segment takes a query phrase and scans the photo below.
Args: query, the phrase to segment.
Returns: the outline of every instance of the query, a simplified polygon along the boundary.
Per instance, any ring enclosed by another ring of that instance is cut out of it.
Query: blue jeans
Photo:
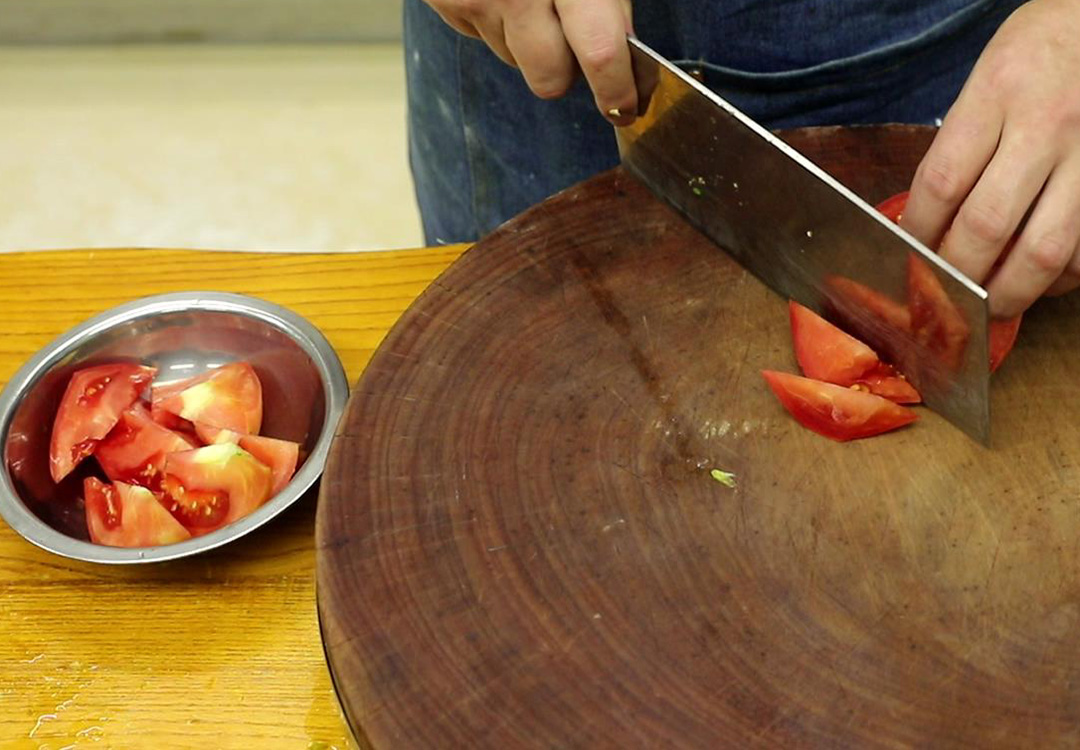
[[[670,59],[703,72],[705,83],[737,107],[768,127],[896,122],[933,123],[945,115],[981,51],[999,25],[1024,0],[634,0],[634,26],[639,38]],[[543,101],[533,97],[518,71],[502,63],[483,43],[457,34],[420,0],[405,0],[405,37],[410,161],[427,244],[475,240],[549,195],[619,163],[612,126],[598,114],[587,86],[581,80],[561,100]]]

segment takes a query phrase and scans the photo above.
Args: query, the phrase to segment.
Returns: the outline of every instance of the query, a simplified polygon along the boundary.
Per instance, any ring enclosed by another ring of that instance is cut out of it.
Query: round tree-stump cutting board
[[[1076,297],[1043,302],[1026,317],[1015,351],[992,381],[993,447],[981,447],[927,409],[910,429],[842,445],[798,427],[769,392],[758,372],[764,368],[796,371],[785,304],[622,171],[614,170],[567,191],[521,216],[472,248],[421,296],[389,334],[356,387],[323,480],[317,532],[319,607],[328,659],[348,721],[378,750],[416,748],[1075,747],[1080,741],[1080,302]],[[905,188],[933,132],[913,127],[797,130],[787,140],[872,202]],[[709,477],[713,467],[735,474],[734,489]]]

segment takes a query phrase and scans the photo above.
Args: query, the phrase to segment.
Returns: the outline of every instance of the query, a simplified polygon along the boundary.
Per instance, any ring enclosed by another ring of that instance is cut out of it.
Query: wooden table
[[[0,747],[12,750],[71,750],[75,748],[298,748],[310,750],[353,747],[339,712],[322,651],[315,611],[313,528],[316,495],[312,492],[274,522],[226,548],[182,561],[146,566],[114,567],[73,562],[35,548],[0,522]],[[353,383],[392,324],[420,292],[464,250],[463,245],[414,251],[316,255],[232,253],[140,249],[54,252],[0,255],[0,385],[31,355],[69,327],[111,306],[149,294],[198,289],[246,293],[282,304],[307,317],[329,337]]]

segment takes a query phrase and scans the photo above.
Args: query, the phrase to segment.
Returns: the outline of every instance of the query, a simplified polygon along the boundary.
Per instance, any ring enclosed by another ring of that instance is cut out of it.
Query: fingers
[[[549,3],[530,4],[520,15],[506,21],[505,36],[507,48],[517,63],[527,83],[534,94],[545,99],[560,97],[569,89],[575,74],[575,63],[570,48],[565,39],[558,15]]]
[[[629,23],[620,0],[555,0],[555,5],[566,39],[592,90],[599,110],[617,125],[628,124],[637,112],[637,92],[626,35]]]
[[[978,283],[982,282],[1038,197],[1054,164],[1055,153],[1029,142],[1029,137],[1011,135],[1010,128],[1006,126],[999,149],[960,208],[940,250],[941,256]]]
[[[505,36],[504,22],[501,16],[486,16],[473,22],[481,38],[496,55],[505,63],[513,67],[518,67],[517,61],[508,46]]]
[[[1056,167],[1010,253],[987,287],[991,314],[997,317],[1010,317],[1023,311],[1044,292],[1062,293],[1080,285],[1080,258],[1076,255],[1080,240],[1080,155]]]
[[[916,171],[910,190],[910,194],[900,225],[929,247],[937,247],[965,198],[976,183],[997,149],[1003,122],[1001,111],[997,107],[971,104],[971,95],[965,89],[950,112]]]

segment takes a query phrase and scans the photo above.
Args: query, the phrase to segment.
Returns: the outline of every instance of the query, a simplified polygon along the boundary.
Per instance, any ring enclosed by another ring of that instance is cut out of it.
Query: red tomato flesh
[[[851,385],[879,364],[879,357],[870,347],[853,337],[804,306],[794,301],[789,301],[789,314],[796,357],[801,369],[807,377],[841,385]]]
[[[172,544],[190,538],[190,533],[174,518],[148,489],[120,482],[108,485],[93,477],[84,480],[85,507],[89,536],[94,543],[117,547],[146,547]]]
[[[891,366],[881,362],[877,354],[869,347],[807,308],[791,300],[789,308],[794,346],[800,367],[806,377],[876,394],[898,403],[919,403],[921,398],[916,390]]]
[[[152,403],[155,409],[163,410],[189,421],[246,434],[258,434],[262,419],[262,399],[261,384],[253,368],[246,362],[234,362],[186,380],[155,387],[152,392]]]
[[[50,447],[50,472],[54,481],[59,482],[73,470],[75,466],[92,453],[100,440],[106,437],[119,420],[122,413],[136,402],[144,389],[152,380],[156,372],[155,368],[123,363],[115,363],[86,368],[75,372],[67,386],[54,421]]]
[[[869,437],[893,430],[915,421],[918,417],[914,412],[877,395],[790,374],[766,370],[761,373],[786,410],[803,426],[826,437],[839,441]]]
[[[107,477],[115,482],[122,482],[139,485],[155,491],[161,491],[161,477],[166,457],[170,453],[192,449],[197,446],[193,441],[156,423],[143,404],[136,404],[121,415],[119,423],[97,446],[94,455]]]
[[[167,457],[165,467],[166,481],[176,494],[171,495],[176,499],[193,492],[222,493],[227,497],[227,508],[216,528],[232,522],[247,515],[259,507],[270,497],[273,484],[272,470],[237,445],[225,443],[172,454]],[[208,528],[201,533],[214,529]]]

